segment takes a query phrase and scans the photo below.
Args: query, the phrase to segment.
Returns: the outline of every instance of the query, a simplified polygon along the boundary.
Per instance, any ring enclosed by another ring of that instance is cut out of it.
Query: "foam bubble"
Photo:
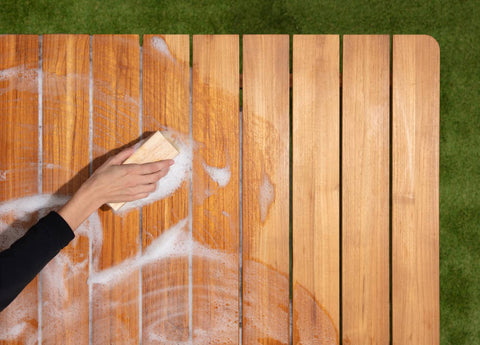
[[[29,68],[25,65],[20,65],[6,69],[0,71],[0,82],[9,80],[9,82],[7,86],[3,88],[0,88],[0,95],[8,92],[12,90],[16,90],[22,92],[38,93],[38,82],[37,82],[39,73],[40,73],[38,68]]]
[[[173,61],[174,59],[171,54],[166,43],[162,38],[158,36],[154,36],[153,38],[152,36],[151,42],[152,46],[158,51],[163,54],[171,60]]]
[[[102,226],[96,211],[76,229],[77,236],[88,236],[92,244],[93,265],[87,282],[96,289],[110,289],[123,279],[127,279],[140,267],[161,262],[168,264],[166,260],[185,259],[192,255],[197,265],[208,268],[209,286],[195,280],[192,287],[195,300],[195,328],[192,333],[194,344],[231,343],[238,340],[238,256],[213,249],[194,240],[188,232],[188,218],[183,219],[164,232],[143,250],[143,254],[125,260],[113,267],[103,270],[97,269],[103,238]],[[258,339],[268,338],[281,342],[288,338],[288,329],[284,326],[288,317],[288,277],[267,265],[253,261],[246,261],[244,273],[244,283],[246,287],[244,298],[244,321],[246,326],[254,329]],[[160,285],[148,292],[150,314],[143,321],[145,325],[144,338],[155,344],[182,344],[186,342],[184,321],[188,311],[188,282],[179,281],[175,273],[166,269],[144,279],[168,281],[168,285]],[[72,300],[66,288],[73,281],[85,281],[88,274],[85,269],[89,257],[71,257],[65,252],[60,252],[47,266],[43,273],[43,284],[49,288],[42,291],[44,295],[42,309],[48,320],[63,321],[73,333],[77,332],[75,322],[85,311],[85,302]],[[43,194],[11,200],[0,204],[0,217],[15,215],[28,221],[36,210],[43,213],[68,201],[69,197]],[[34,344],[37,339],[37,332],[29,324],[29,316],[26,309],[14,302],[1,314],[14,321],[15,326],[0,335],[0,340],[25,339],[25,344]],[[299,328],[299,339],[327,339],[329,344],[334,344],[336,330],[324,310],[322,327],[311,329]],[[54,323],[44,324],[43,341],[52,342],[65,329],[56,327]],[[322,309],[307,290],[297,288],[295,292],[297,297],[320,313]],[[256,308],[262,301],[265,291],[269,291],[268,311]],[[93,326],[102,334],[101,330],[108,320],[98,318]],[[102,301],[94,298],[92,302],[99,308],[115,308],[115,302],[111,305],[103,305]],[[135,294],[120,303],[136,303],[139,296]],[[271,182],[265,182],[265,194],[272,195]],[[168,297],[175,290],[178,298]],[[165,308],[173,312],[165,313]],[[121,334],[127,339],[129,334]],[[8,226],[5,221],[1,227]],[[209,314],[211,318],[201,317]]]
[[[263,173],[263,181],[260,187],[258,198],[260,207],[260,211],[261,221],[263,222],[267,219],[269,209],[271,205],[275,198],[275,188],[267,174]]]
[[[11,222],[11,223],[0,220],[0,250],[4,250],[8,248],[19,238],[24,235],[33,222],[32,213],[39,211],[38,217],[41,218],[54,208],[67,202],[70,197],[66,196],[56,196],[49,194],[40,194],[37,195],[19,198],[0,203],[0,219],[10,217],[15,221]]]
[[[61,167],[61,166],[54,164],[51,163],[47,163],[45,166],[46,169],[52,169]]]
[[[6,340],[14,340],[20,335],[23,333],[27,325],[27,323],[25,322],[21,322],[19,323],[8,329],[8,330],[3,339]]]
[[[166,258],[187,257],[190,253],[197,257],[207,258],[210,260],[221,260],[225,259],[225,255],[214,250],[204,246],[197,242],[192,240],[185,228],[188,222],[187,217],[164,232],[158,237],[144,250],[143,254],[125,260],[115,266],[99,271],[93,272],[88,279],[88,284],[101,284],[105,285],[114,282],[126,277],[140,267],[154,262],[158,262]]]
[[[229,183],[231,176],[230,166],[228,165],[227,165],[223,168],[214,167],[210,166],[203,162],[203,166],[205,170],[213,181],[215,181],[220,187],[224,187]]]
[[[0,215],[8,213],[12,213],[17,219],[25,217],[26,215],[30,216],[30,214],[36,211],[54,207],[65,204],[70,198],[70,196],[61,195],[43,194],[39,194],[37,195],[29,196],[10,200],[0,203]],[[49,212],[43,211],[44,215]]]

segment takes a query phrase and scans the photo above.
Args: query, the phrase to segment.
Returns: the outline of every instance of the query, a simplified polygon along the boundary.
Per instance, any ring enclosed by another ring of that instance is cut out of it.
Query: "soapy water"
[[[166,230],[137,256],[127,259],[112,267],[101,270],[98,264],[103,241],[103,230],[98,214],[94,213],[76,231],[77,238],[87,236],[92,246],[92,258],[90,274],[85,272],[89,257],[73,259],[62,250],[42,272],[44,290],[42,304],[44,320],[49,319],[49,324],[43,324],[42,337],[46,343],[52,343],[64,327],[74,333],[83,331],[76,323],[79,318],[89,312],[88,307],[79,300],[72,300],[66,288],[71,281],[85,281],[85,290],[89,285],[94,292],[92,302],[96,307],[109,309],[114,306],[104,306],[99,291],[106,291],[126,283],[141,267],[144,273],[151,267],[162,267],[163,271],[152,276],[143,276],[144,282],[151,287],[143,297],[148,300],[142,322],[144,344],[188,344],[188,325],[184,324],[188,316],[188,282],[179,285],[175,272],[169,271],[168,262],[179,260],[186,261],[191,254],[197,264],[209,266],[209,285],[193,284],[192,288],[194,299],[192,344],[234,343],[238,341],[238,262],[236,257],[228,253],[212,249],[193,240],[187,231],[188,219],[184,219]],[[269,339],[284,344],[288,338],[288,298],[288,277],[264,264],[257,262],[247,262],[243,278],[259,289],[244,292],[243,306],[245,338],[255,344],[255,339]],[[41,194],[0,203],[0,244],[4,250],[28,229],[21,224],[28,224],[33,214],[43,215],[67,202],[70,197]],[[156,191],[148,197],[137,202],[127,204],[120,210],[121,214],[171,195],[189,178],[192,168],[193,145],[171,134],[169,138],[179,149],[180,153],[170,171],[159,183]],[[338,335],[331,319],[305,289],[298,289],[296,294],[306,305],[313,304],[313,311],[322,323],[312,331],[299,325],[299,339],[324,339],[324,344],[337,344]],[[28,320],[30,316],[21,305],[14,304],[3,312],[2,316],[15,321],[15,326],[0,335],[0,340],[16,339],[22,334],[27,344],[35,344],[38,335]],[[264,175],[259,195],[262,221],[266,218],[275,193],[273,185],[268,176]],[[217,168],[202,164],[205,170],[212,180],[220,186],[228,184],[230,176],[229,165]],[[94,342],[102,341],[102,330],[110,324],[108,318],[101,317],[94,320],[94,332],[101,335]],[[256,307],[264,297],[259,291],[270,291],[268,310],[260,310]],[[138,294],[120,302],[125,305],[138,303]],[[120,336],[130,340],[130,335],[124,332]],[[253,329],[256,338],[247,338]],[[13,217],[15,221],[10,223],[4,219]],[[169,298],[174,291],[177,297]],[[210,319],[201,317],[210,314]],[[157,281],[163,281],[155,288]],[[74,337],[82,338],[80,333]],[[220,312],[211,312],[212,308]],[[164,184],[162,180],[171,181]]]
[[[25,92],[38,93],[38,78],[39,72],[38,68],[30,68],[24,64],[17,66],[2,70],[0,70],[0,83],[7,81],[9,81],[8,85],[4,87],[0,87],[0,95],[8,92],[12,90],[16,90],[20,92]]]
[[[275,188],[270,179],[268,175],[264,171],[262,181],[259,192],[258,197],[260,209],[260,215],[262,224],[267,218],[270,207],[274,201],[275,197]]]
[[[198,263],[209,264],[210,286],[193,285],[193,293],[196,301],[194,313],[201,317],[194,319],[193,344],[234,343],[238,336],[238,262],[233,255],[204,246],[190,237],[187,231],[188,219],[184,219],[166,230],[137,256],[123,261],[117,265],[103,270],[98,269],[98,258],[103,240],[103,230],[96,211],[77,229],[75,242],[81,236],[88,237],[92,244],[93,259],[91,272],[85,285],[90,284],[94,290],[113,287],[126,281],[140,267],[148,268],[168,260],[185,259],[191,254]],[[253,328],[258,339],[271,339],[283,343],[288,336],[287,320],[288,316],[288,301],[282,297],[288,296],[288,277],[258,262],[249,262],[244,273],[244,279],[248,279],[253,285],[262,288],[244,292],[244,326]],[[174,272],[166,270],[152,277],[145,277],[145,282],[158,281],[168,282],[164,287],[148,291],[148,318],[143,318],[145,342],[156,344],[188,344],[184,334],[177,329],[188,315],[188,308],[178,304],[179,300],[164,297],[173,291],[180,295],[188,295],[188,284],[177,285]],[[64,325],[75,332],[75,316],[85,312],[85,307],[74,301],[70,301],[66,288],[69,281],[82,278],[86,281],[85,268],[88,263],[88,257],[73,260],[62,250],[47,266],[42,272],[43,282],[49,288],[44,290],[43,310],[48,319],[62,321]],[[8,201],[0,204],[0,241],[2,250],[6,248],[27,229],[21,226],[22,222],[32,224],[31,217],[35,214],[42,216],[64,204],[70,197],[41,194]],[[27,315],[20,306],[5,309],[2,316],[15,320],[17,325],[0,335],[0,340],[15,339],[20,334],[32,334],[25,343],[35,343],[36,335],[27,322]],[[328,340],[324,344],[337,344],[338,336],[331,320],[317,303],[314,310],[325,323],[324,327],[319,326],[313,331],[304,329],[307,338]],[[271,292],[268,310],[260,311],[255,307],[263,297],[256,292],[267,289]],[[56,332],[63,331],[53,324],[45,325],[42,335],[46,341],[55,338]],[[298,289],[296,293],[307,305],[312,303],[312,298],[306,290]],[[214,307],[223,313],[210,313],[212,306],[207,302],[211,294],[215,294]],[[108,324],[109,320],[95,320],[95,328],[101,329]],[[211,314],[212,319],[202,321],[201,315]],[[136,303],[138,297],[132,295],[131,300],[123,303]],[[15,219],[13,226],[4,220],[10,217]],[[165,309],[179,312],[167,314],[161,312]],[[270,315],[270,322],[265,322],[265,315]],[[103,302],[93,300],[98,306]],[[189,303],[185,297],[181,303]],[[272,316],[277,321],[271,322]]]
[[[119,264],[101,271],[93,272],[88,279],[88,284],[97,284],[108,285],[119,281],[123,277],[127,276],[140,267],[168,258],[184,257],[189,255],[189,253],[196,257],[206,258],[210,260],[224,260],[226,255],[204,246],[196,242],[189,238],[187,225],[188,219],[185,218],[165,231],[157,238],[140,254],[132,258],[126,259]]]
[[[89,310],[79,302],[71,299],[66,288],[71,281],[84,281],[86,290],[89,286],[94,291],[108,290],[124,283],[142,268],[144,283],[164,282],[142,295],[150,302],[144,306],[143,331],[144,344],[188,344],[188,303],[189,282],[178,283],[176,272],[169,270],[169,263],[177,261],[185,262],[191,254],[197,264],[209,266],[209,285],[192,284],[194,302],[192,338],[194,344],[236,343],[238,339],[239,316],[238,267],[238,257],[206,246],[192,239],[187,230],[188,219],[184,219],[166,230],[139,254],[107,269],[99,270],[99,257],[103,242],[103,229],[98,215],[95,211],[77,230],[72,245],[81,238],[89,238],[92,250],[90,263],[88,256],[72,258],[63,250],[42,270],[43,292],[42,309],[51,324],[43,324],[42,340],[47,343],[53,343],[57,335],[64,331],[63,327],[74,333],[82,329],[76,326],[76,319]],[[248,279],[251,285],[261,288],[245,292],[243,298],[244,327],[254,330],[256,338],[251,340],[252,345],[266,338],[279,343],[288,343],[288,298],[288,277],[264,264],[251,261],[244,263],[244,280]],[[37,219],[67,202],[70,196],[40,194],[0,203],[0,250],[7,248],[35,222],[32,218]],[[179,134],[165,128],[165,134],[180,152],[168,174],[158,182],[156,190],[146,198],[125,204],[118,212],[119,216],[173,194],[192,175],[192,160],[197,143],[189,141]],[[331,319],[321,307],[305,289],[296,289],[297,298],[307,304],[311,303],[314,315],[320,315],[321,324],[313,330],[300,330],[299,339],[324,339],[324,344],[338,344],[338,335]],[[15,319],[14,326],[0,334],[0,340],[18,339],[21,335],[26,344],[35,344],[37,340],[36,330],[32,325],[25,308],[15,302],[2,312],[2,318]],[[18,66],[0,72],[0,82],[10,80],[9,84],[0,89],[0,95],[14,89],[18,91],[38,92],[39,69]],[[275,198],[275,188],[268,175],[264,174],[258,197],[262,223],[266,220],[271,205]],[[231,177],[230,164],[220,167],[210,166],[203,162],[203,168],[212,181],[222,188],[228,185]],[[104,103],[95,105],[95,113],[102,118],[98,110],[108,111],[107,104],[119,95],[107,96],[107,85],[95,80],[96,92],[104,97]],[[66,83],[67,78],[75,78],[88,90],[89,75],[79,75],[59,76],[43,72],[43,79]],[[129,112],[138,110],[139,102],[126,94],[124,98],[124,107],[118,110],[118,116],[130,121]],[[156,50],[170,59],[174,60],[164,40],[154,36],[151,43]],[[265,297],[258,292],[270,290],[268,310],[259,311],[255,306]],[[95,319],[93,328],[100,331],[109,325],[109,319]],[[138,296],[129,296],[130,300],[121,299],[124,304],[138,304]],[[155,270],[155,275],[145,275],[149,268],[162,267],[162,271]],[[0,182],[8,179],[8,171],[1,171]],[[102,300],[97,300],[95,292],[92,303],[102,308]],[[104,148],[96,147],[96,153],[107,153]],[[52,169],[61,167],[46,164],[45,169]],[[129,338],[128,334],[121,333],[121,337]],[[53,92],[63,92],[63,87]],[[174,291],[176,298],[169,298]],[[229,213],[222,211],[226,218]],[[208,314],[212,318],[202,318]],[[212,308],[220,312],[211,312]]]
[[[77,229],[75,241],[80,237],[88,237],[92,244],[93,260],[90,275],[86,274],[85,268],[88,264],[88,257],[71,259],[63,250],[50,262],[42,272],[44,286],[43,299],[43,311],[51,323],[43,325],[42,336],[46,342],[54,339],[58,332],[64,332],[51,321],[56,321],[76,333],[76,317],[88,311],[80,301],[71,300],[66,287],[70,281],[81,279],[94,290],[109,289],[125,282],[141,267],[146,271],[151,267],[174,260],[185,260],[190,254],[199,265],[209,265],[209,286],[193,284],[194,305],[193,344],[234,343],[238,337],[238,263],[234,255],[207,247],[192,239],[188,232],[188,219],[183,219],[166,230],[137,256],[127,259],[115,266],[102,270],[98,269],[98,259],[103,239],[103,229],[96,211]],[[288,298],[288,277],[262,263],[249,261],[244,272],[244,278],[259,289],[244,292],[244,326],[253,329],[258,339],[271,339],[283,344],[288,337]],[[144,297],[149,299],[148,312],[143,320],[143,335],[146,343],[157,344],[188,344],[184,333],[178,328],[188,315],[188,284],[178,284],[174,273],[165,265],[164,270],[153,276],[144,275],[144,283],[164,281],[160,288],[150,289]],[[12,236],[7,234],[13,229],[4,219],[14,216],[17,228],[19,222],[32,223],[31,217],[35,214],[42,216],[64,204],[70,197],[41,194],[8,201],[0,204],[0,242],[3,250],[12,243]],[[338,344],[338,335],[331,319],[317,303],[312,304],[313,297],[304,289],[295,289],[296,297],[307,305],[313,305],[313,311],[323,323],[313,330],[298,328],[305,333],[306,339],[325,339],[324,344]],[[0,335],[0,340],[16,339],[19,334],[28,335],[26,343],[35,343],[37,336],[28,323],[28,317],[21,306],[4,309],[1,315],[15,321],[16,325]],[[255,307],[264,297],[258,291],[270,291],[268,310],[259,310]],[[108,320],[100,319],[93,324],[96,330],[108,326]],[[131,296],[124,304],[138,303],[138,296]],[[173,292],[184,298],[168,298],[168,294]],[[18,229],[16,236],[21,236],[27,229]],[[101,306],[103,301],[94,299],[93,303]],[[202,315],[211,315],[208,320],[202,319]],[[178,312],[165,314],[164,309]],[[223,311],[211,313],[212,308]],[[212,294],[217,298],[211,299]]]
[[[152,37],[151,42],[152,47],[162,54],[164,55],[172,61],[174,61],[174,59],[170,52],[170,51],[165,41],[159,36],[156,36]]]
[[[220,187],[224,187],[229,183],[231,176],[230,166],[228,164],[223,168],[219,168],[207,165],[204,161],[203,166],[203,167],[212,180],[216,182]]]

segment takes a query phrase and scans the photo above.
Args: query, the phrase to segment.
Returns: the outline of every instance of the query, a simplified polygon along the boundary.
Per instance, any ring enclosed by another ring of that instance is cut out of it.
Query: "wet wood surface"
[[[44,204],[60,206],[56,197],[72,194],[108,157],[159,130],[166,131],[181,153],[193,155],[178,188],[169,196],[120,215],[105,206],[98,211],[99,229],[79,230],[76,237],[0,315],[0,344],[162,344],[166,343],[279,344],[388,344],[439,344],[439,46],[431,36],[420,35],[344,35],[311,35],[260,35],[144,35],[142,48],[137,35],[4,35],[0,37],[0,244],[4,250],[18,237],[46,213]],[[170,229],[181,224],[181,243],[171,244],[179,254],[148,260],[159,240],[168,239]],[[128,266],[121,278],[89,284],[88,278]],[[292,67],[288,58],[292,41]]]

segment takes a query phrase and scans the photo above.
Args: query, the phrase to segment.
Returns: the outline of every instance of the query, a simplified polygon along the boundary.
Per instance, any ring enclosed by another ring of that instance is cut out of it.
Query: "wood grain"
[[[145,35],[143,49],[143,132],[169,128],[169,132],[177,131],[177,138],[188,145],[190,114],[190,105],[189,84],[190,80],[189,57],[189,35],[167,35],[161,36]],[[142,334],[143,344],[154,344],[184,342],[188,341],[189,335],[188,266],[188,256],[178,258],[169,258],[142,268],[143,312]],[[166,230],[180,221],[188,217],[189,207],[188,203],[190,183],[186,181],[172,196],[143,207],[142,228],[142,242],[144,249]],[[164,41],[172,58],[158,50],[157,45],[160,40]],[[163,341],[156,341],[152,335],[157,335]]]
[[[243,35],[243,42],[243,201],[243,344],[288,344],[289,286],[289,35]]]
[[[193,167],[193,238],[201,244],[216,251],[222,255],[222,261],[216,261],[194,255],[192,259],[193,307],[193,327],[192,331],[194,343],[207,343],[238,344],[239,296],[238,274],[239,232],[239,42],[238,35],[193,35],[193,138],[199,148],[194,152]],[[227,184],[222,186],[209,176],[205,166],[229,170],[231,174]]]
[[[105,153],[110,155],[112,150],[139,138],[139,40],[137,35],[93,35],[93,166],[94,170],[106,160]],[[97,344],[134,344],[139,342],[139,272],[137,271],[124,277],[118,282],[105,285],[97,284],[92,286],[93,300],[93,342]],[[123,216],[115,216],[110,209],[106,210],[100,209],[99,214],[103,229],[103,243],[100,249],[93,248],[93,271],[104,270],[136,255],[139,249],[139,213],[136,209]]]
[[[384,344],[389,343],[389,35],[345,35],[343,41],[343,83],[342,158],[342,272],[343,345]]]
[[[392,290],[393,322],[392,329],[394,345],[422,344],[429,345],[439,345],[439,319],[439,121],[440,53],[438,44],[432,37],[423,35],[395,35],[393,39],[393,113],[392,214]]]
[[[43,35],[43,174],[43,193],[55,193],[63,195],[73,195],[88,177],[89,151],[89,45],[90,39],[88,35]],[[75,239],[55,258],[46,267],[42,273],[42,344],[89,344],[89,299],[87,282],[89,269],[89,237],[77,235]],[[63,280],[64,284],[59,284],[59,279]]]
[[[340,155],[339,136],[339,103],[340,99],[339,78],[339,35],[293,35],[293,179],[292,198],[293,226],[293,344],[339,344],[339,315],[340,307],[339,292],[340,264],[339,249],[339,159]]]
[[[38,188],[38,93],[39,43],[38,36],[28,35],[1,35],[0,40],[0,190],[0,201],[4,201],[37,194]],[[0,344],[36,344],[38,329],[38,279],[34,278],[8,307],[0,313]],[[34,214],[28,222],[17,221],[12,215],[2,215],[1,220],[7,224],[15,223],[26,229],[33,225],[39,218]],[[14,231],[14,227],[5,229],[5,233]],[[15,327],[19,332],[10,333]]]
[[[243,119],[239,120],[239,39],[237,35],[198,35],[193,38],[193,71],[189,70],[189,35],[145,35],[143,53],[143,128],[139,128],[140,96],[140,50],[137,35],[95,35],[93,41],[93,144],[94,170],[121,146],[129,145],[153,131],[165,130],[189,144],[189,80],[193,86],[193,145],[192,208],[189,214],[189,180],[168,198],[143,207],[141,223],[138,210],[119,217],[106,208],[99,211],[103,230],[103,242],[92,241],[92,266],[88,267],[88,239],[79,235],[42,272],[42,344],[88,344],[89,338],[88,271],[101,271],[133,257],[173,225],[189,217],[195,242],[192,257],[193,328],[189,330],[189,257],[163,259],[111,283],[92,285],[92,344],[155,344],[188,342],[191,334],[194,343],[239,344],[239,293],[243,294],[243,344],[288,344],[289,301],[289,35],[245,35],[243,39]],[[342,285],[343,345],[386,344],[389,340],[389,215],[392,219],[392,337],[394,345],[439,344],[439,46],[431,36],[403,35],[393,37],[392,128],[392,215],[389,210],[389,36],[344,36],[342,81],[338,80],[339,36],[295,35],[293,42],[293,206],[293,344],[339,343],[339,225],[342,229]],[[0,46],[0,202],[38,194],[40,167],[43,193],[73,194],[89,174],[89,35],[43,35],[43,165],[39,167],[38,89],[39,85],[39,37],[29,35],[1,35]],[[38,283],[36,277],[0,315],[0,344],[36,344],[38,340]],[[243,291],[239,291],[239,192],[243,199]],[[232,172],[225,187],[208,174],[213,167]],[[239,149],[243,149],[243,191],[239,191]],[[343,83],[342,119],[339,123],[339,86]],[[27,229],[40,217],[38,212],[20,225]],[[12,214],[1,214],[0,220],[9,224],[16,221]],[[339,190],[339,161],[342,157],[342,194]],[[339,224],[339,196],[343,196]],[[201,244],[209,252],[195,252]]]

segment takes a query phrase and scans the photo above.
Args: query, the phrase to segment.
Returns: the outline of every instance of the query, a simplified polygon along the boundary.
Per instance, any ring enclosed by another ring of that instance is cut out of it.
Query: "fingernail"
[[[170,159],[168,163],[170,166],[174,164],[174,160],[172,160]]]

